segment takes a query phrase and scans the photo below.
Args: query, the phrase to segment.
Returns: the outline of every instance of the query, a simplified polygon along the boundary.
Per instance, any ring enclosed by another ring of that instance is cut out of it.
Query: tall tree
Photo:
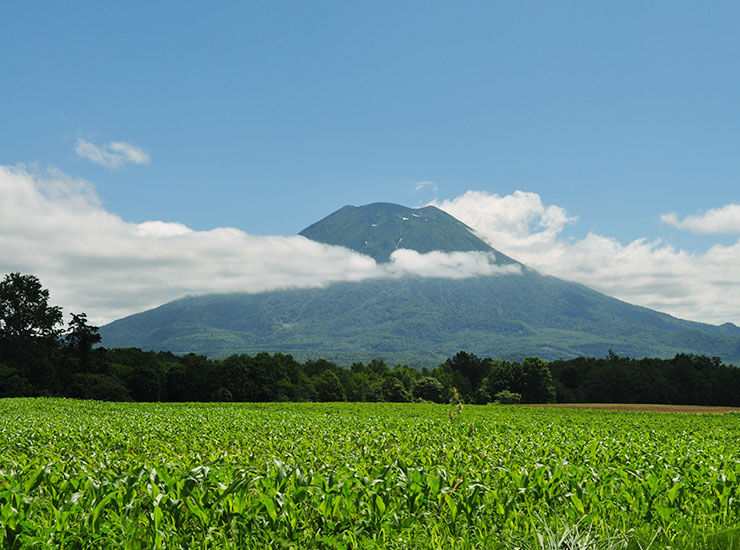
[[[99,328],[88,324],[85,312],[80,314],[71,314],[72,318],[69,323],[69,328],[64,338],[67,345],[71,348],[81,353],[88,352],[93,346],[101,341],[101,337],[99,333]]]
[[[52,356],[58,347],[58,337],[61,333],[62,311],[60,307],[49,305],[49,291],[43,288],[38,278],[32,275],[22,275],[18,273],[9,273],[0,283],[0,360],[16,371],[21,379],[29,382],[37,393],[53,393],[57,391],[55,372],[55,363]]]
[[[22,275],[18,272],[6,275],[0,285],[0,337],[7,339],[47,338],[56,338],[60,333],[60,326],[62,322],[62,311],[60,307],[49,305],[49,291],[43,288],[38,278],[32,275]]]

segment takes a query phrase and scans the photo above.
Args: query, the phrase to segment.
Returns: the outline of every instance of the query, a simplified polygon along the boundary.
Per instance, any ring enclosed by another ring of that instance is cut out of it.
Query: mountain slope
[[[578,356],[605,356],[610,348],[623,357],[668,356],[683,352],[722,357],[726,361],[740,361],[740,340],[736,330],[679,320],[670,316],[613,299],[579,285],[525,270],[521,275],[505,275],[457,280],[418,277],[335,284],[323,289],[286,290],[254,294],[224,294],[184,298],[102,327],[103,345],[110,347],[138,347],[182,353],[194,352],[215,357],[264,351],[289,353],[302,360],[321,357],[345,364],[379,358],[392,363],[406,363],[417,366],[433,366],[462,349],[484,356],[514,358],[536,355],[548,360]]]
[[[372,257],[379,262],[387,262],[392,252],[399,248],[413,249],[421,253],[425,253],[437,250],[445,252],[462,251],[478,251],[493,252],[499,264],[513,263],[513,260],[493,249],[481,239],[474,235],[470,228],[455,218],[433,206],[415,209],[388,203],[375,203],[360,207],[345,206],[327,217],[301,231],[300,235],[319,242],[347,247]]]

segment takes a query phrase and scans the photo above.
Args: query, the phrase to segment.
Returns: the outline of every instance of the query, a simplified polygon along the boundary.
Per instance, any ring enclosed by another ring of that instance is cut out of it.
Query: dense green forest
[[[53,396],[120,401],[380,401],[403,402],[422,400],[437,402],[460,401],[482,404],[497,401],[506,403],[597,402],[688,404],[740,406],[740,370],[717,359],[681,353],[670,359],[620,357],[610,352],[606,358],[579,358],[547,362],[533,356],[517,361],[484,358],[462,351],[442,363],[419,369],[403,365],[390,366],[381,361],[355,362],[348,369],[323,359],[300,362],[286,354],[240,354],[217,360],[194,354],[178,356],[168,352],[148,352],[133,348],[111,349],[96,347],[100,340],[97,327],[89,325],[85,314],[72,314],[66,330],[62,328],[62,310],[48,303],[49,295],[35,276],[12,273],[0,283],[0,397],[25,396]]]

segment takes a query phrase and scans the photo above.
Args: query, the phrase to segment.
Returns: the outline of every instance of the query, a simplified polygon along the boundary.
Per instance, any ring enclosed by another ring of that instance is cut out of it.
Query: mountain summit
[[[358,207],[345,206],[321,220],[302,230],[299,234],[312,240],[328,244],[343,246],[373,257],[378,262],[389,262],[391,253],[400,248],[411,249],[421,253],[436,251],[448,252],[467,251],[481,251],[494,253],[498,264],[516,263],[511,259],[495,250],[474,234],[470,228],[452,216],[433,206],[414,209],[394,204],[380,202]]]

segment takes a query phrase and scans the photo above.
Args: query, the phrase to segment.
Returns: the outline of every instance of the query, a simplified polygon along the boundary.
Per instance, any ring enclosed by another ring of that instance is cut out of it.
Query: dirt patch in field
[[[562,403],[559,404],[527,405],[534,407],[560,408],[591,409],[625,411],[664,412],[668,412],[688,414],[723,414],[732,411],[740,411],[740,407],[699,406],[689,405],[640,404],[574,404]]]

